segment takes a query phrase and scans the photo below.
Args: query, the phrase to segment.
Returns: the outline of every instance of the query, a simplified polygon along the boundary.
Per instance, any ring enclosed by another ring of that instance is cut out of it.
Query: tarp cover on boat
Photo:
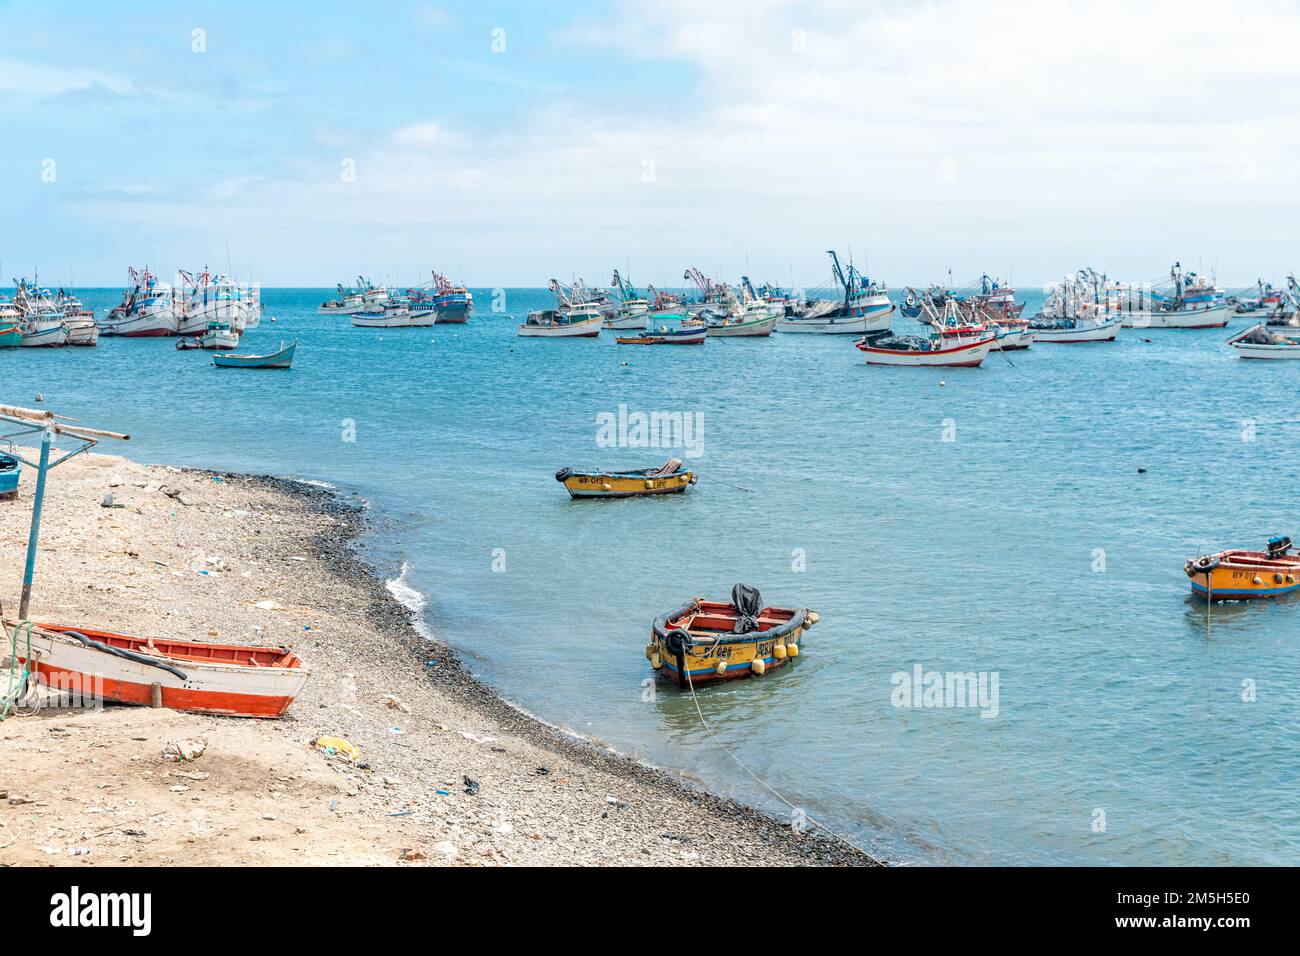
[[[758,618],[763,606],[760,592],[754,587],[742,583],[738,583],[733,586],[731,593],[732,601],[739,616],[732,633],[741,634],[759,630]]]

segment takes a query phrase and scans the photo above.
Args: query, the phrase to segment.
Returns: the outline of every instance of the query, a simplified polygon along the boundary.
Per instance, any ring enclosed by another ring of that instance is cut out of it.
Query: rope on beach
[[[848,838],[811,816],[805,808],[797,806],[751,769],[718,737],[704,716],[695,691],[690,673],[689,662],[683,669],[695,709],[702,725],[711,738],[730,758],[738,766],[748,774],[759,784],[792,810],[803,815],[803,818],[835,839],[869,856],[856,842]]]
[[[29,688],[31,661],[31,633],[32,623],[28,620],[17,622],[9,635],[11,647],[7,690],[0,697],[0,721],[6,719],[12,711],[18,712],[18,701],[27,695]],[[21,672],[15,681],[15,673],[17,669],[19,633],[25,628],[26,640],[26,653],[23,658]]]

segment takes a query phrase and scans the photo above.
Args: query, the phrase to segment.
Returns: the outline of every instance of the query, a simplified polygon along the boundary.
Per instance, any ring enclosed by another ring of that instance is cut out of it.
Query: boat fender
[[[800,653],[800,651],[797,645],[793,643],[787,643],[787,653],[790,659],[798,657]]]
[[[653,659],[657,651],[656,644],[652,643],[647,645],[645,651],[645,657],[649,660]]]
[[[1257,575],[1252,578],[1252,583],[1256,585],[1262,584],[1262,578]]]
[[[787,656],[787,646],[782,643],[777,643],[773,649],[773,657],[778,660],[784,660]]]
[[[765,673],[766,667],[765,661],[761,658],[755,658],[751,663],[751,670],[755,676],[761,676]]]
[[[811,627],[819,622],[820,616],[818,612],[809,610],[806,615],[804,628],[806,629]]]
[[[674,628],[666,632],[663,638],[664,646],[675,656],[678,674],[678,686],[683,688],[687,686],[687,672],[686,649],[692,639],[690,633],[681,628]]]
[[[1284,576],[1281,572],[1274,573],[1274,582],[1280,584],[1284,582]]]
[[[1207,573],[1219,567],[1220,561],[1217,556],[1201,556],[1192,560],[1190,564],[1193,570],[1199,573]]]
[[[657,652],[651,654],[650,661],[653,669],[659,670],[662,666],[662,660]]]
[[[559,482],[563,482],[573,475],[572,468],[566,467],[556,471],[554,478]]]
[[[690,473],[689,484],[694,485],[698,479],[698,475],[694,473]]]
[[[611,484],[607,482],[602,483],[602,489],[606,491],[612,490]]]
[[[717,665],[716,672],[719,676],[725,676],[728,669],[728,666],[725,660],[720,660]]]
[[[188,680],[187,675],[178,669],[148,656],[139,654],[96,641],[79,632],[65,630],[64,635],[77,639],[86,646],[106,653],[169,672],[183,681]]]

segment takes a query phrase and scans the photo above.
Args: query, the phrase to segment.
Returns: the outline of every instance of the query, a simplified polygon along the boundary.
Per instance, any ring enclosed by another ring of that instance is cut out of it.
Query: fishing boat
[[[1170,279],[1154,284],[1128,285],[1110,282],[1106,283],[1106,303],[1120,314],[1124,328],[1159,329],[1191,329],[1220,328],[1226,326],[1235,313],[1235,308],[1222,289],[1218,289],[1213,281],[1192,271],[1184,272],[1180,263],[1175,262],[1170,271]]]
[[[386,297],[381,304],[367,306],[365,310],[352,314],[351,325],[360,328],[401,328],[430,327],[434,322],[434,317],[429,315],[419,318],[415,317],[406,303],[402,299]]]
[[[572,499],[613,498],[664,495],[684,492],[691,485],[696,484],[697,474],[683,467],[681,459],[672,459],[658,468],[618,471],[582,471],[569,468],[559,469],[554,478],[564,485]]]
[[[1233,336],[1228,341],[1242,359],[1277,360],[1289,360],[1300,359],[1300,336],[1283,334],[1261,322]]]
[[[220,320],[208,321],[206,329],[199,339],[200,348],[211,350],[232,350],[238,346],[240,335],[232,327],[228,321]]]
[[[220,352],[212,357],[213,364],[219,367],[259,369],[290,369],[294,357],[297,341],[295,340],[287,345],[282,342],[278,350],[264,355],[244,354],[237,354],[226,352]]]
[[[178,274],[181,284],[176,297],[177,334],[183,336],[201,336],[208,332],[211,322],[223,322],[237,333],[248,326],[247,304],[243,300],[243,292],[236,281],[227,275],[212,276],[206,268],[196,276],[182,270]]]
[[[6,451],[0,451],[0,498],[12,499],[17,497],[18,489],[21,473],[21,462],[13,453],[13,441],[5,441]]]
[[[288,649],[155,638],[140,638],[67,625],[34,624],[30,631],[30,665],[41,683],[53,688],[101,696],[106,702],[160,706],[180,711],[231,716],[271,718],[282,717],[311,676],[299,657]],[[20,663],[29,664],[26,625],[22,625],[17,644]],[[6,622],[11,629],[21,625]]]
[[[650,301],[644,297],[640,296],[634,286],[615,269],[612,276],[612,285],[617,301],[616,311],[604,319],[604,328],[615,330],[645,330],[649,325]]]
[[[895,306],[888,296],[886,287],[872,281],[856,269],[852,262],[843,268],[835,250],[827,250],[832,262],[832,278],[842,294],[838,299],[820,299],[809,304],[801,315],[781,318],[776,325],[776,331],[784,333],[859,334],[887,331],[890,327]]]
[[[22,343],[22,330],[21,325],[22,315],[19,311],[7,297],[0,295],[0,348],[20,347]]]
[[[1029,321],[1029,328],[1033,330],[1034,341],[1044,343],[1114,342],[1121,327],[1121,319],[1109,303],[1104,283],[1105,277],[1090,270],[1080,270],[1079,274],[1067,277],[1062,281],[1049,286],[1047,297],[1038,315]]]
[[[695,598],[682,607],[655,619],[645,654],[658,674],[684,688],[717,681],[764,675],[785,665],[800,654],[799,642],[805,632],[820,620],[816,611],[764,606],[758,589],[742,584],[732,587],[731,602],[718,602]]]
[[[983,325],[955,325],[949,327],[937,328],[927,336],[906,336],[887,331],[871,333],[856,341],[855,346],[865,354],[867,364],[879,365],[933,367],[978,367],[987,356],[997,336],[997,332]]]
[[[706,321],[707,334],[711,337],[767,337],[771,335],[782,315],[773,314],[769,305],[756,302],[748,305],[738,314],[724,316]]]
[[[636,336],[616,338],[618,344],[643,344],[650,345],[663,344],[696,345],[703,344],[707,339],[709,332],[708,326],[703,323],[689,324],[685,323],[675,328],[665,325],[650,329]]]
[[[473,308],[473,295],[464,285],[455,285],[445,276],[435,271],[433,275],[434,299],[437,314],[436,321],[440,324],[462,324],[466,323]]]
[[[112,322],[111,334],[126,337],[162,337],[176,335],[178,322],[173,291],[170,286],[160,282],[146,267],[140,275],[133,269],[129,270],[135,285],[124,302],[125,308]]]
[[[1276,597],[1300,589],[1300,554],[1292,553],[1292,542],[1289,536],[1275,536],[1267,540],[1265,551],[1229,550],[1189,558],[1184,567],[1194,594],[1209,599],[1233,600]]]
[[[367,304],[362,292],[344,288],[341,283],[337,285],[338,298],[334,300],[327,300],[318,307],[318,314],[325,315],[352,315],[365,309]]]
[[[23,278],[17,281],[13,305],[20,315],[21,347],[60,347],[68,344],[68,332],[61,309],[56,304],[48,290]]]
[[[597,337],[602,329],[604,317],[599,310],[579,307],[544,310],[536,310],[529,313],[525,322],[517,328],[517,335],[527,337],[571,338],[576,337]]]

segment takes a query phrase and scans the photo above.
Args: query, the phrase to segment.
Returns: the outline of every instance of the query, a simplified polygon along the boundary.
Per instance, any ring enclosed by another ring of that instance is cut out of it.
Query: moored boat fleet
[[[319,315],[345,315],[350,317],[352,325],[359,328],[427,328],[437,324],[466,324],[473,307],[473,295],[462,285],[457,285],[440,273],[433,271],[431,280],[420,286],[400,291],[376,284],[363,276],[358,277],[356,285],[350,288],[337,285],[338,298],[322,303],[317,310]]]

